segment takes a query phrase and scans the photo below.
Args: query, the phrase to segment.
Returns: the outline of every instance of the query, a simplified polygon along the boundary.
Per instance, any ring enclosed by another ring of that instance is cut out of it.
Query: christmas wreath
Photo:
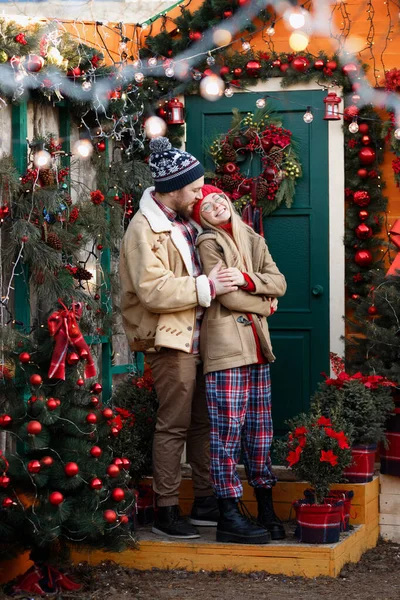
[[[230,197],[236,208],[240,211],[248,204],[260,206],[264,215],[268,215],[283,203],[288,207],[292,206],[297,180],[302,175],[301,165],[293,144],[291,131],[282,127],[282,122],[267,109],[260,110],[253,114],[249,113],[244,117],[234,108],[231,127],[228,132],[221,135],[211,144],[209,152],[215,164],[215,173],[207,173],[207,177]],[[253,160],[255,153],[261,157],[261,173],[257,176],[250,176],[248,167],[247,173],[241,173],[240,166],[249,156]]]

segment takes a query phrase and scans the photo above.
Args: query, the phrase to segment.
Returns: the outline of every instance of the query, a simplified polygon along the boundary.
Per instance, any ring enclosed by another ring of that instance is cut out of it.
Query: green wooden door
[[[282,116],[283,125],[292,131],[294,139],[298,144],[304,174],[297,187],[294,205],[289,209],[279,209],[264,221],[265,236],[272,255],[287,280],[288,290],[284,298],[280,299],[278,312],[269,319],[273,347],[277,360],[272,366],[272,381],[273,415],[275,435],[282,435],[286,429],[284,423],[289,418],[308,408],[310,396],[321,379],[321,372],[329,371],[329,255],[328,214],[328,124],[318,114],[311,125],[307,125],[302,118],[307,105],[323,106],[321,91],[282,91],[269,94],[271,107]],[[233,106],[244,112],[254,112],[257,95],[250,93],[240,93],[212,104],[199,97],[186,98],[187,116],[187,149],[203,162],[207,171],[213,168],[212,160],[207,155],[207,148],[217,135],[228,130],[230,126]],[[253,176],[257,174],[258,163],[253,160],[251,167]]]

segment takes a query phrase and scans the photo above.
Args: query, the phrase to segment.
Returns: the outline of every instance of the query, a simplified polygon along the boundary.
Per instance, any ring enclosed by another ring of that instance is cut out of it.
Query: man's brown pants
[[[163,348],[159,352],[147,354],[146,359],[151,368],[159,403],[153,446],[153,488],[157,498],[157,506],[170,506],[178,504],[179,488],[181,480],[181,458],[185,442],[188,462],[192,468],[194,496],[201,497],[212,495],[209,472],[209,445],[210,431],[205,392],[205,383],[201,365],[197,364],[198,356],[171,349]]]

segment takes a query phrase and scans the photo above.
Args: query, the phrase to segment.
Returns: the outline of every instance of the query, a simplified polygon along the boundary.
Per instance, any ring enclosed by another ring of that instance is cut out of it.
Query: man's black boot
[[[258,509],[258,522],[270,532],[271,538],[273,540],[280,540],[286,537],[285,531],[282,523],[275,513],[273,506],[272,493],[272,488],[255,488],[255,494],[257,499]]]
[[[220,513],[220,518],[217,525],[216,540],[219,542],[232,542],[244,544],[267,544],[270,540],[270,535],[267,530],[251,522],[251,520],[242,514],[239,509],[238,503],[238,499],[234,498],[217,499]]]
[[[195,497],[189,520],[192,525],[199,526],[216,526],[219,518],[219,512],[217,500],[215,496],[208,496],[204,497]]]
[[[156,534],[173,538],[187,539],[191,539],[200,537],[199,533],[195,527],[189,523],[189,521],[181,515],[179,507],[175,504],[174,506],[158,507],[156,518],[151,531]]]

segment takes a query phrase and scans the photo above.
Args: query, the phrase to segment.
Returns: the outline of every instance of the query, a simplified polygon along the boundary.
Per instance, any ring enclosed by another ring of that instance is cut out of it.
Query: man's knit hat
[[[156,192],[166,193],[181,189],[200,178],[204,175],[204,168],[195,157],[188,153],[172,147],[168,139],[164,137],[159,137],[152,139],[149,145],[151,152],[148,164],[154,181]]]
[[[205,197],[212,193],[224,194],[222,190],[214,186],[209,184],[205,184],[202,188],[202,198],[198,200],[196,204],[194,205],[193,210],[190,218],[200,225],[201,225],[200,219],[200,215],[201,205]]]

